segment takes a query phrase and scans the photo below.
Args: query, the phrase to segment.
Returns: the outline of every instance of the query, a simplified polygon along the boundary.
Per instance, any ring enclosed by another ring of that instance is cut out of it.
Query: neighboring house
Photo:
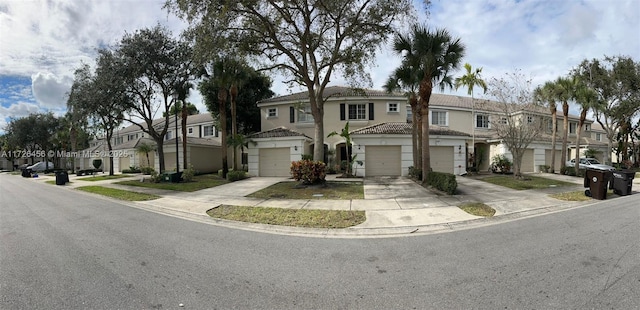
[[[194,169],[201,173],[214,172],[221,168],[221,150],[220,137],[210,113],[192,115],[187,118],[187,162],[193,165]],[[137,148],[142,142],[155,146],[155,142],[137,125],[131,125],[115,132],[112,139],[112,154],[114,158],[114,171],[119,172],[134,167],[152,166],[158,172],[160,163],[157,159],[157,151],[149,153],[148,160],[146,154],[137,152]],[[89,157],[84,156],[76,160],[76,166],[80,169],[92,168],[92,162],[94,158],[100,158],[104,161],[102,168],[105,172],[109,170],[109,161],[106,141],[102,139],[92,140],[89,148],[78,152],[82,154],[96,154]],[[165,169],[169,171],[176,169],[176,130],[174,117],[170,117],[169,127],[163,145],[165,161]],[[183,163],[182,134],[181,117],[177,118],[178,153],[180,170],[184,170]],[[154,120],[153,126],[162,126],[164,118]]]
[[[413,161],[411,138],[411,112],[405,96],[376,90],[356,90],[346,87],[333,86],[325,88],[324,123],[325,145],[325,162],[334,166],[346,159],[347,147],[343,138],[338,136],[326,137],[332,131],[340,132],[348,121],[352,137],[352,154],[358,154],[352,170],[359,176],[406,176]],[[495,103],[482,99],[475,99],[473,103],[471,98],[452,95],[432,94],[429,113],[431,165],[434,171],[461,174],[465,173],[470,163],[470,157],[475,153],[479,171],[488,170],[492,156],[503,155],[512,158],[510,153],[491,127],[492,122],[498,122],[505,118]],[[249,145],[249,174],[257,176],[288,176],[291,161],[301,160],[303,154],[313,154],[314,125],[306,91],[260,101],[257,105],[261,111],[261,132],[249,137],[255,142]],[[538,111],[530,111],[522,117],[543,117],[549,123],[547,130],[525,150],[521,172],[539,172],[542,165],[550,165],[552,156],[550,116],[547,109],[541,107]],[[594,128],[593,121],[587,120],[583,129],[580,149],[594,148],[605,152],[607,145],[596,138],[604,138],[603,133]],[[556,172],[560,167],[562,116],[559,112],[556,150]],[[578,116],[570,115],[569,150],[574,143]]]

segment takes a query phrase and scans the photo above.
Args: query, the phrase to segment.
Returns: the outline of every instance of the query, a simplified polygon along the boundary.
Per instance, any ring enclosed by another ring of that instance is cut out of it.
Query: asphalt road
[[[0,174],[0,309],[369,309],[636,309],[640,303],[640,194],[609,200],[595,205],[558,213],[455,232],[407,237],[372,239],[327,239],[274,235],[215,226],[157,214],[84,193],[6,174]]]

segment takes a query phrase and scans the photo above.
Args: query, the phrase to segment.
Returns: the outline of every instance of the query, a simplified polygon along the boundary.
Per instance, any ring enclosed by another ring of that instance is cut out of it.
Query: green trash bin
[[[175,183],[179,183],[181,178],[181,172],[167,172],[163,173],[163,181],[168,182]]]

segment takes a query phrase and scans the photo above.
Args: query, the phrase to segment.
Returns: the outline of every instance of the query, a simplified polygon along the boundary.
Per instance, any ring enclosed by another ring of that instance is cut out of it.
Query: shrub
[[[308,160],[312,161],[313,159],[313,155],[311,154],[302,154],[302,160]]]
[[[496,172],[503,173],[508,173],[511,171],[511,167],[513,166],[512,162],[504,155],[497,155],[492,158],[492,170],[495,174]]]
[[[141,167],[140,170],[143,174],[148,175],[149,175],[153,172],[155,171],[153,167],[145,166],[147,167]]]
[[[576,172],[575,167],[564,167],[563,170],[561,168],[561,174],[572,176],[576,176]]]
[[[454,195],[457,189],[457,183],[455,175],[451,174],[431,171],[428,175],[427,184],[434,187],[439,190],[446,192],[447,194]]]
[[[189,167],[182,172],[182,180],[186,182],[188,182],[192,181],[195,174],[196,173],[195,170],[191,164],[190,163]]]
[[[302,180],[304,184],[310,184],[321,183],[325,182],[326,172],[326,164],[320,161],[300,160],[302,161],[292,162],[291,167],[291,173],[293,177],[297,182]]]
[[[422,180],[422,170],[421,168],[417,168],[413,166],[410,166],[409,169],[409,176],[413,178],[418,180]]]
[[[240,181],[238,180],[246,179],[247,177],[247,175],[245,171],[241,170],[230,170],[227,175],[227,180],[231,182]]]
[[[550,169],[550,166],[548,165],[540,165],[539,168],[540,171],[543,172],[548,173]]]
[[[129,169],[125,169],[121,172],[124,173],[140,173],[141,171],[138,167],[134,166],[130,166]]]
[[[156,183],[160,183],[162,180],[162,175],[157,172],[155,170],[150,173],[150,178],[151,182]]]

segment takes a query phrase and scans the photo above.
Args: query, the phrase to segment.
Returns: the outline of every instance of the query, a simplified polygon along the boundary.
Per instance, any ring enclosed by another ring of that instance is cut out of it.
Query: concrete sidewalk
[[[80,181],[73,175],[71,187],[90,185],[100,185],[159,195],[163,198],[150,201],[132,203],[133,205],[150,210],[200,220],[209,219],[220,224],[240,228],[264,231],[275,231],[295,234],[329,236],[363,236],[405,234],[411,232],[424,231],[450,230],[453,225],[471,224],[482,225],[504,218],[514,218],[591,204],[596,200],[581,202],[569,202],[550,198],[548,194],[584,190],[581,178],[553,174],[539,174],[538,176],[569,182],[576,185],[534,190],[514,190],[482,181],[476,177],[457,176],[458,194],[452,196],[439,194],[426,189],[408,178],[400,177],[353,179],[337,179],[333,176],[328,176],[327,180],[363,182],[365,199],[343,200],[309,199],[265,199],[245,197],[251,193],[289,179],[276,177],[255,177],[194,192],[179,192],[111,184],[118,181],[140,179],[140,176],[113,180],[92,182]],[[228,205],[257,206],[302,209],[343,210],[361,210],[366,212],[366,221],[357,226],[345,229],[309,229],[240,223],[228,221],[210,219],[205,213],[209,210],[223,204]],[[496,216],[487,219],[471,215],[458,208],[463,202],[482,202],[496,209]],[[640,179],[634,179],[634,187],[640,186]]]

